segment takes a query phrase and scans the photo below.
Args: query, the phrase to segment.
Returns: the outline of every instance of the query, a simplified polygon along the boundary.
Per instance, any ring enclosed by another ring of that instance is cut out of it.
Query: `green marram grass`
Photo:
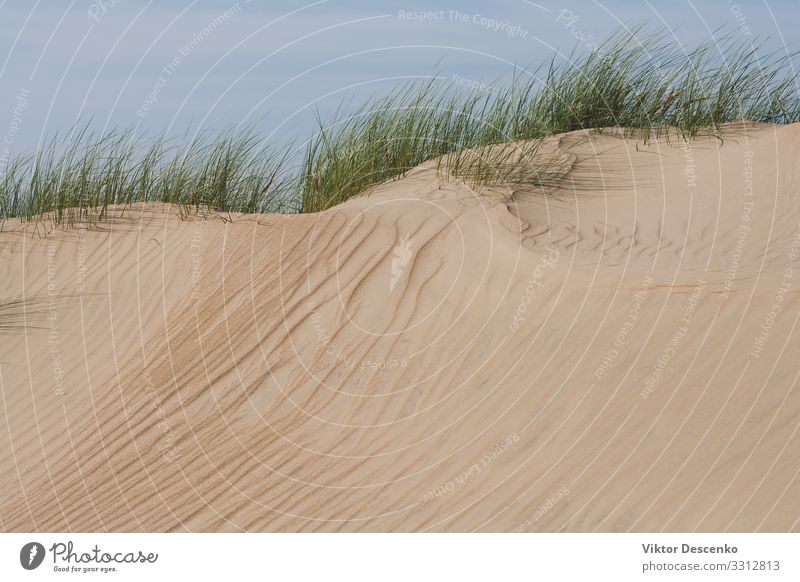
[[[84,126],[74,128],[62,138],[54,138],[36,154],[12,158],[0,180],[0,217],[22,217],[31,220],[49,213],[56,222],[83,222],[103,219],[109,205],[127,205],[139,202],[156,201],[176,204],[184,210],[210,208],[226,211],[255,212],[279,212],[287,209],[290,190],[283,170],[288,153],[279,154],[266,148],[259,136],[249,130],[199,136],[182,148],[162,138],[148,142],[129,131],[95,134]]]
[[[0,218],[21,217],[32,221],[46,214],[59,223],[103,219],[109,206],[151,201],[173,203],[185,211],[207,209],[242,212],[320,212],[367,191],[373,186],[401,176],[425,161],[437,160],[436,169],[447,178],[458,178],[476,186],[502,184],[546,185],[554,176],[535,154],[546,136],[574,130],[618,127],[634,130],[645,140],[659,131],[676,131],[686,139],[726,123],[744,120],[771,123],[791,123],[800,120],[800,102],[792,55],[784,51],[767,53],[728,34],[687,51],[663,31],[647,32],[643,26],[619,31],[595,51],[566,55],[534,68],[519,70],[505,87],[480,93],[438,79],[403,85],[387,96],[377,97],[353,111],[318,120],[318,129],[302,148],[299,163],[291,157],[292,147],[273,148],[251,129],[202,136],[180,146],[163,138],[147,141],[128,131],[94,134],[85,125],[49,142],[38,154],[11,158],[0,180]]]

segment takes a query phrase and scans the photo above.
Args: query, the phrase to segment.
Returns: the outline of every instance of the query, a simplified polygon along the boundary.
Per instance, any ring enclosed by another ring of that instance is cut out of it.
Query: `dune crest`
[[[575,132],[552,138],[565,169],[557,187],[497,187],[477,192],[460,181],[443,181],[430,163],[324,213],[309,215],[213,215],[183,221],[165,204],[117,210],[95,229],[52,230],[8,220],[0,236],[0,297],[23,297],[30,306],[27,329],[4,329],[0,310],[0,388],[3,397],[0,526],[11,531],[797,531],[800,512],[797,368],[800,270],[800,126],[736,125],[725,127],[721,137],[638,139],[616,132]]]

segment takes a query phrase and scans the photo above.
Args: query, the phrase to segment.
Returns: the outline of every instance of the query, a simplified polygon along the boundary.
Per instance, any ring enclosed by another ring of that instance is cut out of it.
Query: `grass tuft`
[[[148,142],[129,131],[94,134],[84,125],[75,128],[62,137],[55,136],[37,154],[12,158],[0,180],[0,217],[20,217],[29,221],[48,214],[56,223],[90,222],[103,219],[109,206],[158,201],[178,205],[185,212],[202,208],[253,213],[292,211],[290,178],[286,172],[288,153],[278,154],[266,147],[257,134],[250,130],[199,136],[182,148],[161,138]]]
[[[496,94],[473,95],[429,82],[416,90],[409,86],[365,106],[354,115],[322,125],[306,151],[301,191],[303,212],[323,211],[389,178],[399,177],[423,161],[441,156],[438,169],[476,185],[521,183],[546,186],[553,176],[545,161],[535,159],[543,137],[579,129],[628,128],[647,140],[652,133],[675,127],[687,139],[704,129],[717,129],[721,124],[743,120],[772,123],[791,123],[800,120],[800,103],[791,55],[781,52],[760,54],[757,46],[738,42],[731,36],[724,36],[687,51],[671,42],[664,32],[648,33],[640,26],[631,31],[621,30],[594,51],[581,55],[573,53],[560,64],[554,58],[549,64],[525,72]],[[493,146],[525,140],[524,150]]]

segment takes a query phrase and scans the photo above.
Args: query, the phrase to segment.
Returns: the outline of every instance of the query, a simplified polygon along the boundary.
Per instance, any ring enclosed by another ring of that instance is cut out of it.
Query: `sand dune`
[[[180,221],[174,208],[154,205],[121,211],[93,229],[52,230],[7,220],[0,235],[0,296],[26,300],[0,309],[0,384],[2,399],[0,528],[13,531],[797,531],[800,527],[800,393],[797,389],[800,303],[800,126],[737,125],[718,138],[640,140],[614,131],[559,135],[548,144],[562,165],[562,181],[548,191],[500,188],[477,192],[461,182],[440,180],[431,164],[324,213],[311,215],[213,216]]]

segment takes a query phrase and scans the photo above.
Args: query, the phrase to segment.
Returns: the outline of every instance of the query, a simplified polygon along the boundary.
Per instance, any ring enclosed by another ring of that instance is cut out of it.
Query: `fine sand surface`
[[[547,147],[562,176],[558,189],[476,191],[458,181],[441,182],[430,164],[328,212],[312,215],[212,216],[181,221],[176,209],[156,204],[124,211],[88,230],[6,222],[0,235],[0,297],[26,301],[0,309],[0,482],[0,528],[10,531],[800,531],[800,358],[800,163],[800,126],[727,126],[723,138],[637,140],[612,130],[599,134],[577,132],[553,138]]]

